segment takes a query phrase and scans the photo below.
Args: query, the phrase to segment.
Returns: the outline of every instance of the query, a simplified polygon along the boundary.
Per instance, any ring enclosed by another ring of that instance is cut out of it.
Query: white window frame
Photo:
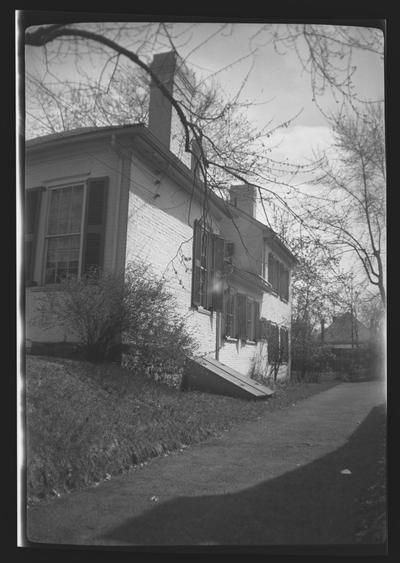
[[[59,238],[63,236],[74,236],[78,234],[80,235],[80,239],[78,265],[78,278],[81,278],[83,251],[83,240],[85,224],[85,215],[87,195],[87,188],[88,186],[87,181],[78,181],[74,181],[50,186],[47,187],[47,199],[45,219],[45,226],[43,244],[43,249],[41,282],[41,286],[51,286],[58,287],[58,282],[46,283],[46,269],[48,250],[48,240],[51,238]],[[72,187],[76,187],[77,186],[83,186],[82,208],[80,229],[80,233],[70,233],[63,235],[49,235],[48,231],[50,212],[51,195],[55,190]]]

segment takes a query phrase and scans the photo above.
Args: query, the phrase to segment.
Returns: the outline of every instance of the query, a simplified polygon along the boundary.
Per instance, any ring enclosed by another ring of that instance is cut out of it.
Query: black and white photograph
[[[250,550],[319,554],[388,554],[387,480],[386,251],[385,20],[254,20],[148,17],[123,14],[32,11],[16,11],[17,73],[17,292],[23,306],[18,310],[18,546],[32,548],[199,550],[207,554]]]

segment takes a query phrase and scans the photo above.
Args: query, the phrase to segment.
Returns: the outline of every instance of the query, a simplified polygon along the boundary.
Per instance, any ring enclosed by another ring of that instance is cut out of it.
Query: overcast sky
[[[249,108],[247,116],[259,126],[273,119],[275,124],[289,119],[302,110],[301,114],[288,128],[283,130],[276,138],[283,141],[273,156],[279,160],[290,155],[292,162],[310,157],[312,149],[326,144],[330,140],[329,128],[325,118],[318,109],[313,101],[309,74],[302,70],[300,63],[294,50],[287,50],[284,55],[277,54],[271,42],[271,33],[264,29],[254,38],[255,33],[264,27],[260,24],[238,23],[226,25],[219,23],[180,23],[168,28],[176,38],[175,43],[180,54],[199,77],[206,77],[216,73],[214,78],[228,96],[234,95],[241,86],[244,77],[250,72],[246,85],[241,94],[241,99],[251,100],[259,104]],[[372,53],[354,51],[353,63],[357,68],[354,78],[357,93],[368,99],[383,99],[384,93],[383,64],[378,56]],[[43,68],[43,50],[29,47],[26,60],[27,70],[31,71],[41,63]],[[64,80],[75,61],[70,57],[61,63],[57,59],[57,64],[52,70]],[[169,42],[165,39],[161,44],[149,46],[146,55],[153,48],[155,52],[170,50]],[[325,110],[334,109],[334,103],[327,97],[322,101]],[[127,46],[135,49],[136,45],[128,41]]]
[[[258,24],[234,24],[220,32],[221,24],[203,23],[191,30],[192,39],[179,50],[184,57],[192,51],[187,60],[199,74],[206,75],[219,70],[244,57],[254,50],[254,56],[246,58],[216,75],[216,78],[227,93],[234,94],[240,86],[244,77],[250,69],[250,74],[242,96],[257,102],[269,102],[262,105],[256,105],[249,109],[248,116],[259,124],[266,122],[273,118],[276,123],[287,120],[302,110],[301,114],[289,128],[284,130],[284,140],[275,156],[280,157],[290,154],[292,161],[311,156],[311,148],[326,144],[330,138],[329,129],[326,119],[318,109],[312,99],[310,75],[302,69],[294,49],[282,55],[276,53],[270,41],[271,35],[267,30],[263,31],[252,41],[251,37],[262,27]],[[370,100],[384,99],[384,83],[383,64],[378,56],[372,53],[354,51],[353,63],[357,68],[354,78],[357,93]],[[323,101],[324,110],[334,109],[334,102],[327,96]],[[185,24],[179,24],[176,29],[182,29]],[[198,44],[199,48],[193,51]]]

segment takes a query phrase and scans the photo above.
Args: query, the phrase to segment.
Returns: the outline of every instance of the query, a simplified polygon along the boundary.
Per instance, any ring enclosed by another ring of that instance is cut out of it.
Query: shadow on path
[[[194,497],[180,497],[156,506],[151,510],[138,517],[126,520],[124,524],[110,530],[97,539],[125,545],[287,545],[342,545],[355,543],[355,532],[360,519],[360,497],[375,480],[378,468],[378,462],[383,450],[386,427],[386,404],[374,408],[344,446],[315,461],[283,475],[237,493]],[[351,474],[341,474],[342,469],[351,469]]]

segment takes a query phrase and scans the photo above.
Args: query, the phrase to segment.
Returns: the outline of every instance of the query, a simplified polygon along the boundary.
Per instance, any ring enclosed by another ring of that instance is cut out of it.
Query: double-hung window
[[[68,186],[52,188],[49,192],[49,205],[46,236],[45,263],[45,284],[60,283],[63,279],[73,276],[79,276],[82,262],[82,235],[84,227],[83,220],[84,200],[85,192],[83,183]]]
[[[192,287],[192,305],[206,310],[221,312],[223,307],[223,281],[224,259],[224,239],[218,235],[211,233],[204,225],[201,221],[196,220],[194,227],[193,256]]]
[[[27,285],[48,284],[57,284],[70,277],[79,277],[94,268],[98,269],[103,267],[106,210],[107,204],[108,178],[97,178],[82,182],[77,182],[66,185],[49,187],[45,198],[40,196],[43,190],[28,190],[26,198],[25,229],[26,252],[25,252]],[[44,237],[40,242],[37,235],[40,222],[44,224]],[[36,256],[44,256],[40,268],[35,266]],[[44,245],[41,252],[36,252],[37,242]],[[34,281],[35,271],[38,278]],[[40,269],[43,273],[39,276]]]
[[[225,308],[225,336],[239,339],[242,341],[258,341],[260,337],[259,320],[260,307],[259,302],[252,298],[242,293],[238,293],[232,288],[228,288],[225,294],[226,303]]]
[[[268,349],[268,359],[269,363],[284,363],[288,362],[289,356],[289,333],[287,327],[280,327],[276,324],[266,319],[262,318],[260,322],[261,328],[261,338],[267,341]]]
[[[275,258],[271,252],[270,252],[268,256],[268,280],[272,287],[276,292],[282,300],[289,301],[289,271],[280,261]]]
[[[255,324],[256,316],[255,306],[259,304],[251,298],[247,296],[246,309],[246,322],[247,326],[246,335],[247,340],[252,341],[256,341],[256,322]]]
[[[238,330],[237,307],[237,293],[234,288],[228,287],[225,292],[225,335],[227,337],[236,339],[238,336]]]

